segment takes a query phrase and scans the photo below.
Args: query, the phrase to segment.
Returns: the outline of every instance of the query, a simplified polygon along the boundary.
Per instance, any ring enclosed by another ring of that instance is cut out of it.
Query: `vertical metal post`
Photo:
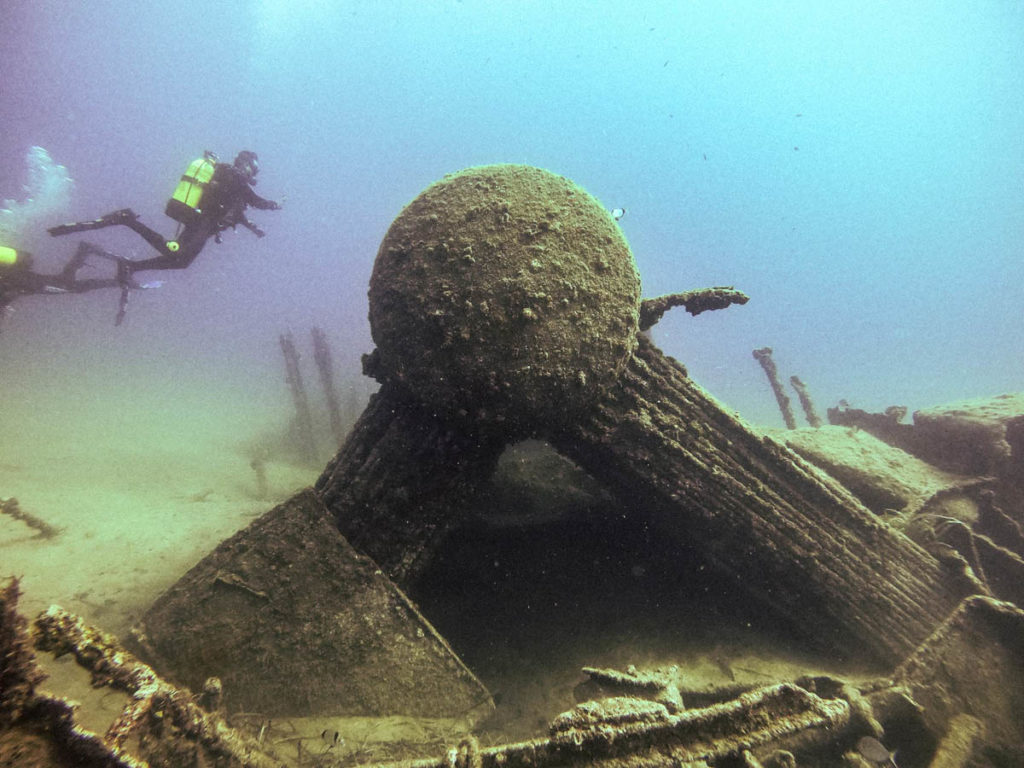
[[[806,384],[797,376],[794,375],[790,377],[791,384],[797,393],[800,404],[811,427],[818,428],[822,426],[822,421],[818,414],[807,390]]]
[[[758,360],[764,370],[774,394],[785,422],[788,429],[796,429],[796,422],[791,408],[790,401],[784,390],[778,377],[777,368],[771,356],[773,350],[769,346],[752,351],[753,357]]]
[[[280,335],[279,339],[285,361],[286,371],[286,379],[291,392],[296,411],[296,430],[299,446],[307,460],[315,462],[317,458],[317,454],[311,413],[299,366],[299,355],[296,349],[291,332]]]
[[[332,432],[335,438],[336,445],[340,446],[345,437],[345,432],[341,417],[339,400],[334,382],[332,355],[324,331],[318,327],[313,327],[311,331],[314,351],[314,358],[319,371],[319,375],[325,398]]]

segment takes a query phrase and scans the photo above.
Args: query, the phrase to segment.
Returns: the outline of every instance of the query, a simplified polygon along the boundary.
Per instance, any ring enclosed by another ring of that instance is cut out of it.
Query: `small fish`
[[[340,743],[344,744],[344,739],[340,737],[340,733],[337,731],[332,731],[328,729],[324,729],[321,733],[320,736],[322,740],[329,743],[328,749],[331,749]]]
[[[710,657],[717,667],[730,681],[735,681],[736,677],[728,656],[720,645],[714,648]]]
[[[625,215],[626,209],[624,208],[616,208],[611,211],[612,217],[617,221],[621,219]]]
[[[873,763],[891,768],[898,768],[894,758],[895,752],[890,753],[886,747],[878,740],[870,736],[865,736],[857,741],[857,750],[862,757]]]

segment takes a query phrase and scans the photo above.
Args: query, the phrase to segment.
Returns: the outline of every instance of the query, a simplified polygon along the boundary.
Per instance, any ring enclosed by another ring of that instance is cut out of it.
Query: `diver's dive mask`
[[[242,151],[236,157],[234,163],[235,167],[245,174],[250,184],[255,184],[255,178],[259,170],[258,158],[255,152],[247,151]]]

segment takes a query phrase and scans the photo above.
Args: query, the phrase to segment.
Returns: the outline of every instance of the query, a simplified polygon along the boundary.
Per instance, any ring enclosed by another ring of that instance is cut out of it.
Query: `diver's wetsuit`
[[[74,293],[83,293],[98,289],[123,287],[122,281],[116,278],[100,278],[78,279],[77,273],[90,254],[117,261],[117,257],[90,244],[81,242],[76,253],[59,274],[45,274],[32,271],[29,263],[9,266],[0,264],[0,318],[3,310],[17,298],[30,295],[54,295]]]
[[[135,261],[124,259],[120,260],[120,267],[130,273],[147,270],[185,269],[194,261],[210,237],[215,237],[226,228],[241,224],[251,229],[260,237],[263,233],[246,219],[244,212],[247,206],[265,210],[275,210],[280,207],[276,202],[262,198],[253,191],[250,184],[251,178],[231,164],[217,163],[213,176],[204,196],[202,209],[193,221],[184,225],[178,237],[171,241],[139,221],[137,215],[129,209],[114,212],[94,221],[61,225],[47,230],[54,236],[118,225],[127,226],[148,242],[161,255],[148,259]]]

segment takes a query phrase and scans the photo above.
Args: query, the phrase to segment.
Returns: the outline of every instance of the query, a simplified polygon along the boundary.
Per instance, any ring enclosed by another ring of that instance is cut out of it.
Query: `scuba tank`
[[[0,245],[0,271],[19,269],[30,269],[32,261],[32,255],[24,251],[20,251],[10,247]]]
[[[209,151],[205,151],[203,157],[192,161],[181,178],[171,198],[166,205],[165,212],[167,216],[183,224],[191,224],[202,212],[201,203],[210,181],[214,174],[217,158],[215,154]]]

